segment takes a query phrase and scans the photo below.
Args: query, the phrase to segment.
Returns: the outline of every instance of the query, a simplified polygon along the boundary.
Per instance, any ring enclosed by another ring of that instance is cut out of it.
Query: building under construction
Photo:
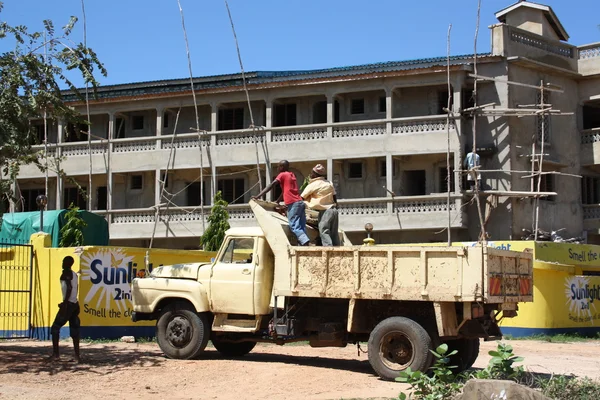
[[[300,183],[316,163],[323,163],[340,199],[340,225],[355,242],[364,237],[363,225],[367,222],[374,224],[374,238],[380,243],[445,241],[448,224],[453,241],[477,240],[483,235],[492,240],[520,239],[525,228],[559,232],[562,237],[582,237],[590,243],[600,244],[600,43],[577,46],[568,43],[569,35],[551,8],[524,0],[496,13],[498,23],[490,27],[492,39],[490,53],[381,63],[306,71],[255,72],[245,73],[246,92],[241,74],[193,78],[198,123],[189,79],[164,80],[99,87],[98,98],[90,101],[91,127],[72,127],[50,120],[46,136],[42,119],[37,122],[41,149],[52,163],[59,161],[64,175],[50,174],[47,185],[43,172],[33,165],[23,167],[14,188],[22,200],[11,205],[11,211],[34,211],[36,195],[48,192],[49,209],[68,207],[71,203],[107,216],[112,244],[147,247],[153,237],[155,247],[196,248],[215,192],[221,191],[229,206],[231,226],[254,225],[253,216],[246,202],[273,178],[278,160],[288,159]],[[464,158],[474,147],[480,158],[481,186],[475,192],[467,190]],[[73,97],[73,104],[85,114],[86,106]],[[90,195],[88,202],[80,188]]]

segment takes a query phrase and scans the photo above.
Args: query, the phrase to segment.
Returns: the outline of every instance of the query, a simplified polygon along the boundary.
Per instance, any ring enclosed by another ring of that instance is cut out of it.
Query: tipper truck
[[[353,246],[341,231],[342,246],[336,247],[298,246],[285,218],[278,213],[274,203],[251,200],[250,205],[259,227],[229,229],[217,255],[211,263],[180,264],[155,268],[149,277],[133,280],[133,321],[156,320],[157,341],[162,351],[170,358],[188,359],[200,356],[210,339],[216,350],[228,357],[241,357],[248,353],[260,342],[283,344],[296,341],[307,341],[313,347],[343,347],[366,342],[369,362],[376,373],[383,379],[392,380],[408,367],[425,372],[433,363],[431,350],[442,342],[459,351],[452,361],[461,370],[471,367],[478,355],[480,339],[489,340],[501,338],[499,319],[517,316],[518,302],[533,302],[532,253],[493,249],[484,243],[473,246],[373,245]],[[309,227],[309,235],[313,238],[319,233]]]

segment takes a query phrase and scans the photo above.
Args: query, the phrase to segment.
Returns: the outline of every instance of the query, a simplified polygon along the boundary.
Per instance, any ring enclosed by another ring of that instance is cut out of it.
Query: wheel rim
[[[182,348],[189,344],[191,340],[192,336],[192,327],[189,320],[183,316],[175,316],[168,324],[166,330],[167,335],[167,339],[171,345],[178,348]]]
[[[402,370],[407,368],[411,364],[414,359],[414,347],[408,336],[401,332],[397,331],[393,331],[385,334],[381,339],[379,352],[380,358],[387,367],[393,370]]]

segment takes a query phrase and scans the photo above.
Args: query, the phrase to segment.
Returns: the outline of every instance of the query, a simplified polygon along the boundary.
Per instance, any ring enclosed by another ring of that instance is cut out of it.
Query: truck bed
[[[275,276],[273,292],[277,296],[348,298],[450,302],[516,303],[533,301],[533,253],[502,250],[488,247],[484,243],[469,247],[409,246],[405,245],[324,247],[299,247],[290,245],[290,233],[286,220],[270,209],[269,203],[251,201],[251,205],[258,221],[275,255]]]

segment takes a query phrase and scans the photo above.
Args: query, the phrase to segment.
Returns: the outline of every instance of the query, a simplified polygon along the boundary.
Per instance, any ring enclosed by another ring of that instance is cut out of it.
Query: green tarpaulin
[[[32,234],[40,231],[40,211],[34,212],[7,213],[2,216],[2,224],[0,230],[0,242],[17,242],[28,243]],[[85,211],[79,210],[79,214],[88,225],[83,231],[84,239],[84,245],[108,246],[109,242],[108,224],[106,220],[101,216]],[[52,247],[58,247],[60,240],[60,230],[65,223],[65,215],[68,210],[52,210],[44,212],[44,224],[43,231],[51,235],[52,241]]]

